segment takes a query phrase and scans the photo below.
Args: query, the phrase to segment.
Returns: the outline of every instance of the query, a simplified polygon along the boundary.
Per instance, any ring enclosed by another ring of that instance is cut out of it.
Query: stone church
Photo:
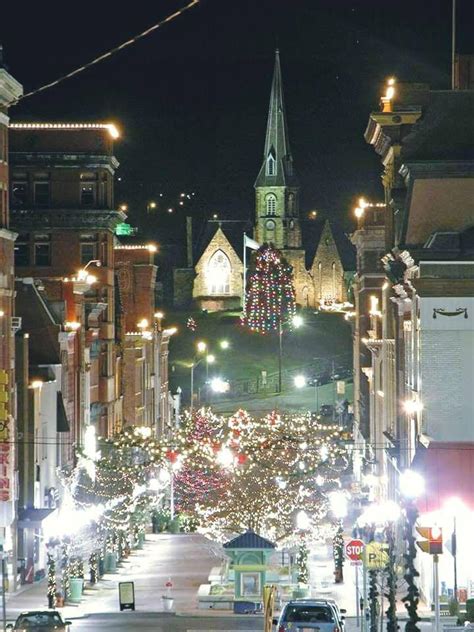
[[[263,160],[254,185],[256,197],[255,222],[253,229],[253,239],[260,244],[271,243],[281,251],[293,268],[297,304],[305,307],[318,308],[323,303],[327,305],[348,301],[348,284],[355,270],[355,257],[353,247],[345,234],[337,224],[329,221],[301,220],[299,210],[300,188],[291,153],[284,101],[279,53],[277,49],[269,106]],[[252,236],[252,227],[236,221],[228,222],[209,222],[198,244],[193,244],[193,255],[188,258],[188,265],[194,264],[192,279],[181,270],[179,278],[187,277],[194,303],[201,308],[211,311],[235,308],[241,305],[243,286],[243,233]],[[182,304],[183,292],[177,298],[175,270],[175,304]],[[247,262],[250,258],[251,251],[247,251]]]

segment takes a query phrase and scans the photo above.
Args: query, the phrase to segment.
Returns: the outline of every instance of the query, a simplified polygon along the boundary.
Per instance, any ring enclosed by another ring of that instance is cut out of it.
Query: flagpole
[[[242,301],[242,311],[245,312],[246,294],[246,234],[244,231],[243,236],[244,234],[243,243],[243,280]]]

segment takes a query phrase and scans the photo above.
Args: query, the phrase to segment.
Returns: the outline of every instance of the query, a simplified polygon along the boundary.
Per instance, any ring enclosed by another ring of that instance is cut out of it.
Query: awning
[[[420,513],[426,513],[440,510],[452,498],[459,498],[469,509],[474,510],[474,442],[431,442],[428,447],[420,446],[417,451],[411,467],[423,476],[425,483],[425,493],[418,499],[417,503]]]
[[[57,408],[56,406],[57,414],[57,432],[70,432],[70,427],[68,419],[63,400],[62,394],[59,392],[57,392]]]
[[[57,514],[57,509],[51,508],[19,508],[18,513],[18,527],[23,529],[28,528],[40,529],[48,518],[55,518]]]

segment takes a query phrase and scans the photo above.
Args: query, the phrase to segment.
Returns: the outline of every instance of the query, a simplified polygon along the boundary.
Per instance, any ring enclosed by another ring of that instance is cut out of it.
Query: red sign
[[[358,539],[354,539],[345,544],[345,549],[346,557],[352,561],[357,561],[361,560],[362,553],[364,548],[364,542]]]

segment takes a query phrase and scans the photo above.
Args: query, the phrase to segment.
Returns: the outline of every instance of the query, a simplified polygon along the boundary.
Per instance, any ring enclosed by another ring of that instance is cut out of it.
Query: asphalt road
[[[249,615],[249,617],[235,616],[190,617],[147,613],[124,612],[120,613],[101,615],[92,615],[86,618],[72,621],[71,632],[94,632],[98,631],[129,632],[135,631],[146,632],[229,632],[244,630],[251,632],[261,632],[263,628],[263,618]]]

